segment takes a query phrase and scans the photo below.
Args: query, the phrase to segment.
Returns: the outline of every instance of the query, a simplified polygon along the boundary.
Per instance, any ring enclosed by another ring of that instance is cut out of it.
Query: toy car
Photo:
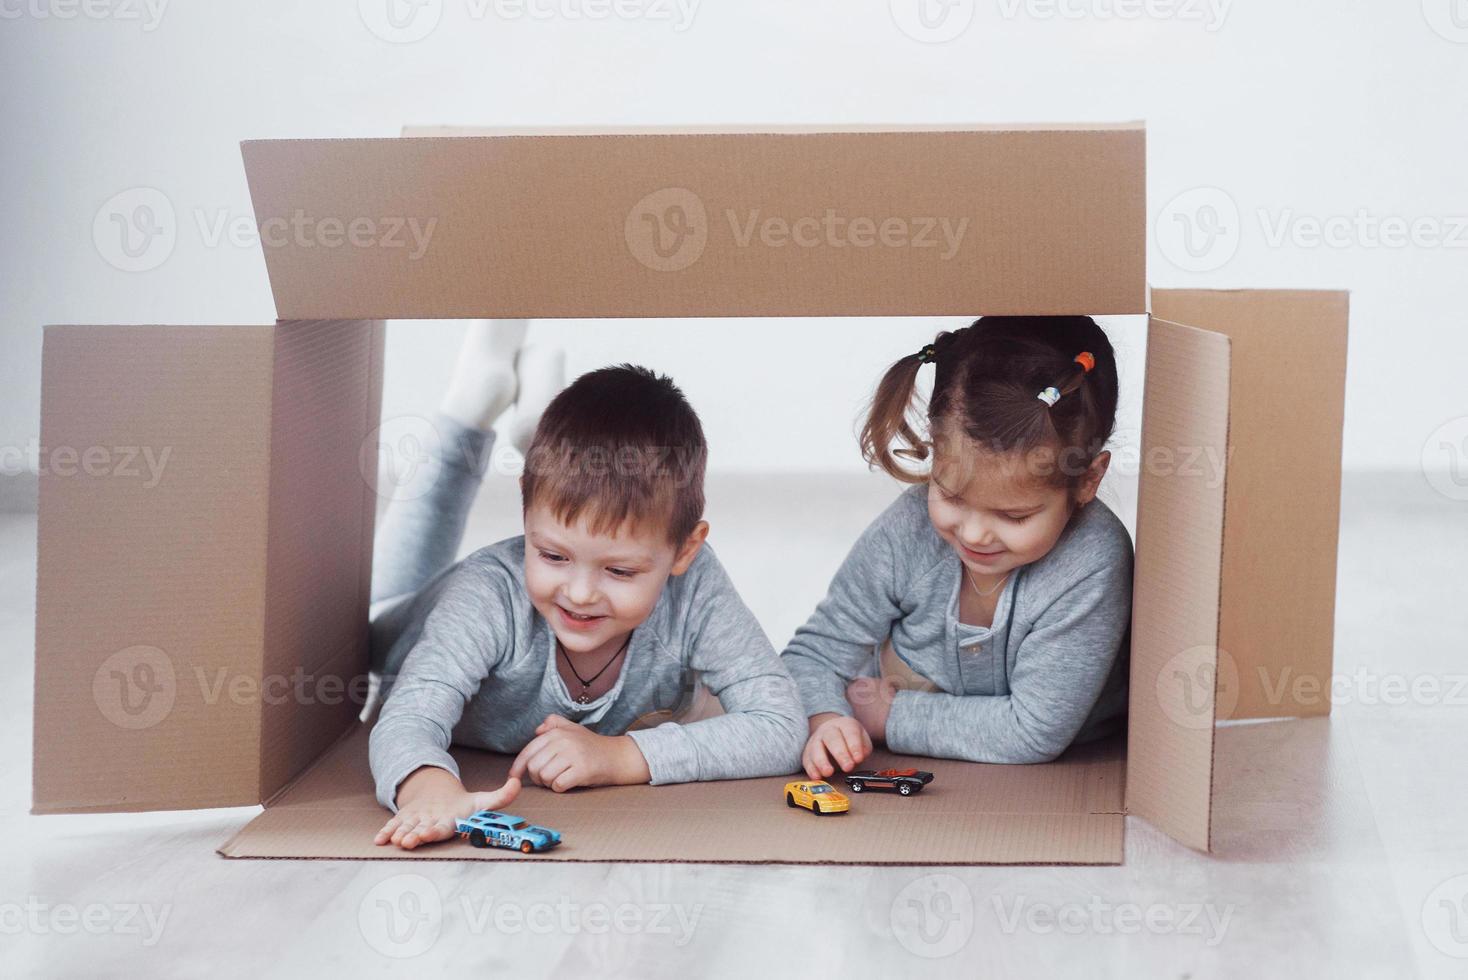
[[[895,789],[901,796],[909,796],[919,791],[935,777],[931,772],[909,769],[896,769],[891,768],[880,770],[863,770],[853,772],[845,776],[849,789],[855,793],[862,793],[866,788]]]
[[[519,817],[490,810],[482,810],[467,818],[456,821],[456,830],[461,838],[466,838],[475,847],[499,847],[516,849],[526,854],[547,850],[559,844],[562,838],[559,832],[531,824]]]
[[[847,812],[850,806],[849,798],[824,781],[792,781],[785,785],[785,798],[788,807],[803,807],[818,815]]]

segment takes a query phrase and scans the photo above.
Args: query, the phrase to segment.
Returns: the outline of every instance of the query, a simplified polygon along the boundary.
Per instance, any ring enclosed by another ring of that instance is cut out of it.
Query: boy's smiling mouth
[[[573,612],[558,604],[555,606],[561,615],[562,622],[574,629],[585,630],[599,624],[609,617],[603,615],[593,616],[584,616]]]

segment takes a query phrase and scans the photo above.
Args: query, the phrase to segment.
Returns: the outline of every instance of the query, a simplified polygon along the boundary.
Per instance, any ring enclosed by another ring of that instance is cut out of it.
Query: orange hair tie
[[[1074,357],[1074,361],[1082,366],[1084,373],[1089,373],[1095,367],[1095,359],[1092,353],[1088,352],[1082,352]]]

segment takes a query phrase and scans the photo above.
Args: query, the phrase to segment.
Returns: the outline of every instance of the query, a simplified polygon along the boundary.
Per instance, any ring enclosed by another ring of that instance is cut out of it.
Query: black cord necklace
[[[588,694],[590,686],[628,649],[632,633],[630,631],[621,647],[590,679],[583,678],[576,669],[568,653],[557,637],[557,649],[564,657],[573,674],[581,685],[581,692],[574,699],[577,704],[589,704],[594,699]]]

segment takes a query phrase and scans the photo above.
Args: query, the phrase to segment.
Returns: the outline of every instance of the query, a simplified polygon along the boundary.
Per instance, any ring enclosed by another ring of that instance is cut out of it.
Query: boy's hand
[[[397,798],[399,809],[377,834],[373,843],[379,845],[392,844],[410,850],[421,844],[448,839],[456,835],[456,819],[465,818],[481,810],[498,810],[512,801],[521,790],[521,781],[513,776],[497,791],[468,792],[451,772],[436,767],[424,766],[410,774],[399,787]]]
[[[894,680],[871,677],[859,677],[849,683],[845,692],[847,700],[852,707],[853,716],[862,726],[874,742],[885,743],[887,722],[898,686]]]
[[[650,771],[640,750],[629,736],[603,736],[558,715],[549,715],[536,729],[536,736],[519,753],[509,770],[512,781],[527,776],[535,783],[560,793],[579,786],[645,784],[651,779]]]
[[[802,757],[802,764],[808,777],[813,780],[825,779],[835,774],[837,764],[844,771],[851,771],[871,754],[873,746],[868,732],[855,718],[833,713],[824,713],[810,717],[811,734],[806,744]]]

